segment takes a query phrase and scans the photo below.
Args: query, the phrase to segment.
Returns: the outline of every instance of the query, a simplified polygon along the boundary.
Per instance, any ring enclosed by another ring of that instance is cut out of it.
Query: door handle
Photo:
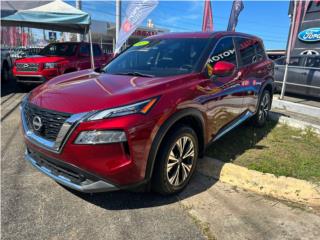
[[[305,72],[300,73],[303,75],[307,75],[307,73]]]

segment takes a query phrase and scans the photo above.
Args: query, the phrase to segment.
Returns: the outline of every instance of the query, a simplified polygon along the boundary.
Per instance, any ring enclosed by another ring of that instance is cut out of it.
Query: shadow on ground
[[[18,93],[25,93],[29,92],[38,85],[23,85],[19,86],[16,82],[16,81],[13,77],[9,77],[11,78],[6,82],[5,83],[1,83],[1,97],[4,97],[8,95],[13,94],[11,95]]]
[[[266,126],[259,128],[253,126],[248,122],[242,125],[231,131],[223,137],[217,141],[213,143],[207,148],[206,155],[224,162],[231,162],[238,156],[242,155],[246,151],[250,149],[262,149],[266,147],[258,143],[270,133],[277,124],[277,122],[271,120],[267,122]]]

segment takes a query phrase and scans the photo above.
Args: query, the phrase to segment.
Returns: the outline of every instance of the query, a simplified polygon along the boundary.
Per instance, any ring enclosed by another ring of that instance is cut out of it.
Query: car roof
[[[262,40],[258,37],[253,35],[237,32],[225,31],[217,31],[215,32],[187,32],[169,33],[165,33],[157,35],[152,36],[147,38],[148,39],[154,39],[173,38],[220,38],[226,36],[234,36],[245,37],[260,40],[260,41]]]

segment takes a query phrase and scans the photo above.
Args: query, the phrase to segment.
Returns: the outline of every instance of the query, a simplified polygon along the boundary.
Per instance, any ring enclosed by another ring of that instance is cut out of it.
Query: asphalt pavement
[[[289,206],[284,203],[247,192],[237,190],[230,186],[222,183],[218,183],[213,179],[198,172],[187,189],[180,195],[168,197],[164,197],[151,193],[138,193],[123,191],[109,193],[89,194],[83,194],[68,190],[32,168],[23,158],[24,146],[19,125],[19,104],[26,91],[17,89],[14,84],[2,85],[1,94],[1,239],[22,239],[26,240],[47,239],[171,239],[251,239],[311,239],[315,236],[319,236],[320,217],[303,209]]]

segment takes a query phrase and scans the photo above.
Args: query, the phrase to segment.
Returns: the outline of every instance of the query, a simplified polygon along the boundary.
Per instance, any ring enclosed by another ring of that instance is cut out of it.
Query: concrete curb
[[[199,160],[198,171],[205,176],[212,177],[223,182],[248,190],[264,195],[271,196],[280,199],[303,204],[314,207],[320,207],[320,187],[307,181],[283,176],[278,177],[272,174],[257,172],[259,171],[250,170],[244,167],[230,163],[226,163],[207,157]]]
[[[291,127],[296,128],[303,130],[309,129],[316,133],[320,135],[320,125],[315,125],[317,124],[310,123],[292,118],[283,115],[283,114],[275,112],[270,111],[269,114],[269,118],[282,124],[285,124]]]
[[[295,103],[283,100],[280,100],[274,97],[273,99],[272,106],[274,108],[280,109],[292,112],[294,112],[305,115],[317,118],[320,116],[320,108],[315,107],[306,105],[304,104]]]

